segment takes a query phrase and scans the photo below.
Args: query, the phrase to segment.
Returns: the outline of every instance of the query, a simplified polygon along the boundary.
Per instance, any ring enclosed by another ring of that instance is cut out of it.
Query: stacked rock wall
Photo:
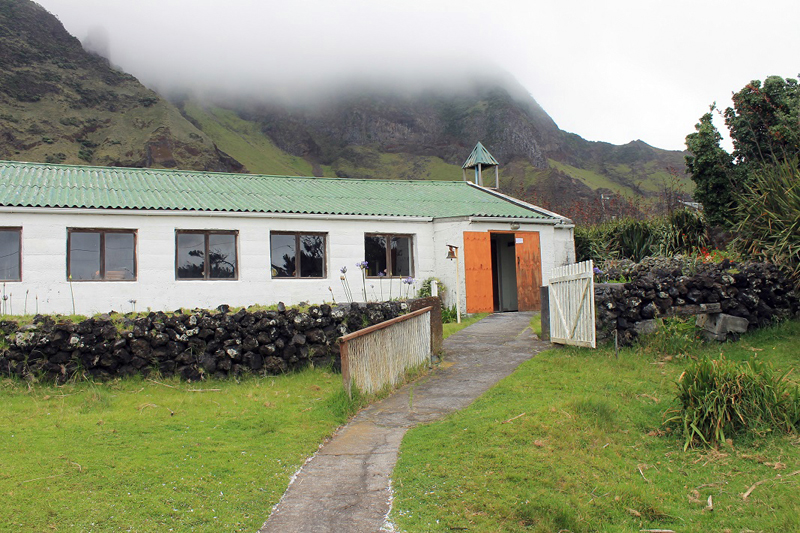
[[[659,317],[700,314],[712,305],[723,313],[746,319],[750,329],[770,324],[777,320],[800,314],[800,299],[790,280],[773,264],[751,262],[737,263],[726,260],[720,263],[699,263],[679,258],[647,258],[640,263],[628,266],[613,275],[631,279],[625,283],[595,284],[596,323],[598,339],[608,338],[616,328],[622,344],[630,343],[650,320]]]
[[[0,375],[43,378],[47,380],[62,381],[81,373],[98,379],[137,374],[146,375],[154,371],[164,375],[179,374],[183,379],[197,380],[207,377],[224,377],[246,373],[277,374],[311,364],[319,366],[340,365],[337,339],[343,335],[404,314],[409,311],[409,302],[394,302],[357,304],[332,307],[328,305],[312,306],[303,312],[280,305],[277,311],[249,311],[243,309],[231,314],[224,305],[216,311],[199,310],[172,313],[152,312],[146,315],[103,315],[77,322],[49,316],[36,316],[32,324],[21,326],[11,320],[0,323],[0,329],[5,339],[5,348],[0,351]]]

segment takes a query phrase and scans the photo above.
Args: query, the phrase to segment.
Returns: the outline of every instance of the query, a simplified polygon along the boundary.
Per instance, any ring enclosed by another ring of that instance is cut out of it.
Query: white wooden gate
[[[557,343],[596,348],[593,270],[593,261],[589,261],[554,268],[551,273],[549,284],[550,333],[551,341]]]

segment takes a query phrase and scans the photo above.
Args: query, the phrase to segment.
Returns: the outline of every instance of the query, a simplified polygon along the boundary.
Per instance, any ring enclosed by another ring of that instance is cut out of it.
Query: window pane
[[[300,235],[301,250],[300,267],[301,270],[300,277],[324,277],[324,263],[325,241],[324,237],[320,235]]]
[[[295,235],[291,235],[271,234],[271,255],[272,277],[294,277],[296,268],[296,242]]]
[[[411,268],[411,237],[391,237],[392,245],[391,257],[392,265],[392,275],[399,276],[407,277],[412,275]]]
[[[209,252],[210,278],[217,279],[230,279],[236,277],[236,238],[235,234],[211,234],[208,236],[209,242]]]
[[[5,280],[20,280],[20,230],[0,230],[0,279]]]
[[[70,256],[69,275],[72,280],[95,280],[100,279],[100,246],[101,234],[98,232],[71,232],[70,237]]]
[[[193,279],[204,278],[204,250],[205,236],[201,234],[178,233],[177,238],[177,277],[184,279]]]
[[[134,271],[135,267],[134,253],[134,234],[130,233],[105,233],[105,279],[112,280],[131,280],[135,279]]]
[[[380,272],[388,275],[386,261],[386,240],[384,236],[375,236],[365,235],[365,259],[368,263],[368,267],[367,276],[378,276]]]

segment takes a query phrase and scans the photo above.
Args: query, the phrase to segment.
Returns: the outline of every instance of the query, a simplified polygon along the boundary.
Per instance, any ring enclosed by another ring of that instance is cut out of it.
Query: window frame
[[[383,237],[386,241],[386,260],[387,270],[392,270],[392,275],[380,276],[375,276],[367,275],[366,279],[379,279],[384,278],[403,279],[409,276],[413,278],[415,274],[414,234],[396,233],[368,232],[364,234],[364,242],[365,260],[368,261],[366,257],[366,237]],[[407,238],[411,241],[409,245],[410,255],[409,260],[410,272],[408,276],[394,274],[394,265],[391,261],[391,239],[394,237],[402,237]]]
[[[176,281],[218,281],[227,282],[239,280],[239,230],[191,230],[175,229],[175,236],[174,273]],[[180,277],[178,272],[179,262],[178,253],[179,255],[178,239],[181,234],[192,234],[204,236],[204,277],[200,278],[194,278]],[[230,235],[234,236],[234,251],[235,257],[234,276],[227,278],[219,278],[211,277],[211,263],[205,259],[209,257],[209,235]]]
[[[18,273],[18,278],[8,278],[6,279],[0,278],[0,282],[17,282],[22,281],[23,274],[22,271],[22,226],[11,226],[7,227],[3,226],[5,227],[0,227],[0,231],[16,231],[18,238],[18,265],[17,269]]]
[[[312,280],[327,279],[328,275],[327,266],[327,262],[328,252],[327,248],[328,244],[327,232],[299,231],[270,231],[270,278],[274,280],[292,280],[296,279],[305,280]],[[295,236],[295,276],[276,276],[272,274],[272,235]],[[321,277],[313,276],[309,276],[305,277],[300,275],[301,271],[300,256],[300,236],[318,236],[323,238],[323,262],[322,269],[323,273]]]
[[[67,280],[71,282],[134,282],[138,281],[138,229],[116,228],[90,228],[72,227],[67,229],[67,239],[66,272]],[[72,279],[71,275],[71,246],[73,233],[100,233],[100,261],[99,270],[101,277],[97,279]],[[105,241],[105,235],[109,233],[114,234],[131,234],[133,237],[133,279],[108,279],[105,267],[106,252]]]

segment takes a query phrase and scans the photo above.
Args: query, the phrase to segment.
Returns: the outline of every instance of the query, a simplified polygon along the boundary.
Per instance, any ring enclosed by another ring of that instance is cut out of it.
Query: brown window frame
[[[327,266],[327,262],[328,252],[327,248],[328,242],[327,233],[323,232],[293,231],[272,231],[270,234],[270,278],[275,280],[312,279],[327,279],[328,275]],[[276,276],[272,274],[272,235],[289,235],[295,237],[295,276]],[[306,277],[300,276],[301,269],[300,260],[300,236],[321,236],[323,239],[323,275],[319,277],[315,276],[308,276]]]
[[[175,248],[174,263],[175,267],[174,272],[176,281],[218,281],[227,282],[239,280],[239,230],[175,230]],[[234,235],[234,249],[235,257],[234,276],[229,278],[219,278],[211,277],[211,263],[204,259],[204,277],[200,278],[195,278],[179,277],[178,270],[179,266],[178,261],[178,237],[182,234],[189,234],[204,235],[204,256],[206,259],[209,255],[209,235]]]
[[[383,278],[402,279],[409,276],[397,275],[394,275],[393,265],[391,261],[391,237],[405,237],[410,239],[410,259],[410,277],[414,277],[415,273],[414,256],[414,249],[413,245],[414,241],[414,234],[392,233],[369,232],[364,234],[365,242],[366,247],[366,237],[384,237],[387,243],[386,250],[386,260],[387,270],[392,269],[392,275],[387,274],[386,276],[375,276],[367,275],[366,279],[379,279]],[[365,250],[365,261],[366,259],[366,248]]]
[[[5,282],[15,282],[22,281],[22,275],[23,277],[22,268],[22,227],[12,226],[10,227],[0,227],[0,231],[16,231],[18,235],[18,278],[8,278],[6,279],[0,278],[0,281]]]
[[[67,241],[66,268],[67,280],[73,282],[138,282],[138,229],[112,228],[83,228],[75,227],[73,228],[67,228]],[[100,233],[100,278],[96,279],[82,280],[72,279],[70,267],[71,263],[71,242],[73,233]],[[133,234],[133,279],[128,280],[120,279],[108,279],[105,269],[105,235],[109,233],[114,234]]]

